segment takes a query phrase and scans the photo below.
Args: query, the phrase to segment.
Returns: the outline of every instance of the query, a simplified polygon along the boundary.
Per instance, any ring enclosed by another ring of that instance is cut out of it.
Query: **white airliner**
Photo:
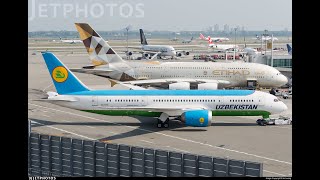
[[[164,59],[164,58],[169,56],[172,60],[175,57],[179,57],[183,55],[188,55],[190,54],[189,51],[176,51],[173,46],[165,45],[150,45],[148,44],[143,31],[144,30],[140,29],[141,51],[142,49],[143,56],[149,59],[154,59],[152,58],[159,57],[160,59]],[[130,55],[134,54],[131,52],[126,53],[129,55]],[[135,47],[130,47],[133,48],[137,48]]]
[[[257,35],[256,36],[255,38],[252,38],[260,41],[262,40],[263,41],[270,41],[272,38],[271,36],[267,35],[262,35],[261,37]],[[273,37],[273,41],[278,41],[278,38],[274,37]]]
[[[78,43],[82,43],[82,40],[75,39],[65,40],[63,40],[60,36],[60,42],[74,44]]]
[[[78,31],[91,60],[93,65],[87,66],[80,69],[71,69],[72,71],[77,72],[92,74],[117,80],[122,81],[127,84],[142,86],[149,86],[162,88],[166,88],[174,90],[201,89],[210,89],[212,90],[225,87],[247,87],[249,83],[255,82],[261,87],[279,87],[287,83],[287,78],[276,69],[267,65],[252,63],[246,63],[236,62],[232,63],[222,62],[170,62],[148,61],[125,61],[109,46],[97,32],[93,30],[89,24],[85,23],[75,23],[76,27]]]
[[[141,116],[158,117],[157,127],[168,127],[170,118],[182,121],[186,126],[202,127],[211,126],[212,116],[261,116],[268,119],[270,114],[279,113],[287,110],[287,106],[276,97],[268,93],[251,90],[91,90],[87,87],[59,60],[51,52],[42,52],[43,57],[47,66],[57,92],[48,92],[48,98],[41,100],[70,108],[88,112],[107,115],[126,116],[130,116],[134,115]]]
[[[238,45],[226,44],[217,44],[213,43],[213,41],[210,37],[209,35],[208,38],[208,44],[209,42],[208,47],[209,47],[215,50],[215,51],[222,52],[229,51],[233,51],[235,47],[236,51],[240,48],[239,47]]]
[[[213,42],[220,42],[229,41],[229,38],[223,37],[209,37],[211,36],[206,37],[200,33],[199,39],[208,41],[209,40],[211,39]]]

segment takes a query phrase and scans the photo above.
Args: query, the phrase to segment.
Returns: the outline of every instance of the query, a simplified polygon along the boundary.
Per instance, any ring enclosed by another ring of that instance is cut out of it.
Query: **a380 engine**
[[[186,126],[201,127],[206,127],[211,125],[212,117],[212,112],[208,110],[192,110],[194,111],[190,111],[184,112],[181,116],[181,121],[185,123]]]
[[[218,84],[216,83],[201,83],[203,84],[198,84],[198,90],[217,90],[218,88]]]
[[[172,90],[190,90],[190,83],[188,82],[180,82],[176,83],[173,83],[169,84],[169,89]]]
[[[188,82],[176,82],[178,83],[173,83],[169,84],[169,87],[167,87],[171,90],[189,90],[195,88],[193,89],[204,90],[217,90],[218,88],[218,83],[203,83],[196,85],[198,86],[192,86],[190,89],[190,83]]]

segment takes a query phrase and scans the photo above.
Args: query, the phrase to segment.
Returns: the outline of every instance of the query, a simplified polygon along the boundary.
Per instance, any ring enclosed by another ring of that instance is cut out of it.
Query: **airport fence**
[[[189,154],[162,150],[153,149],[124,145],[99,142],[100,141],[90,141],[64,137],[45,135],[34,133],[29,133],[28,160],[28,172],[29,176],[55,176],[59,177],[68,176],[111,177],[111,176],[134,177],[190,177],[194,176],[211,177],[240,176],[261,177],[263,170],[263,164],[254,162],[243,161],[219,158],[207,156]]]

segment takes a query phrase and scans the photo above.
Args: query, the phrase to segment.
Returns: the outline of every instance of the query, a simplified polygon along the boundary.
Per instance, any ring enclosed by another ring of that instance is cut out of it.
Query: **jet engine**
[[[190,90],[190,83],[186,82],[178,82],[180,83],[175,83],[169,84],[169,89],[172,90]]]
[[[147,59],[151,59],[153,57],[149,54],[146,53],[142,55]]]
[[[183,51],[184,56],[185,55],[189,55],[191,53],[188,51]]]
[[[131,56],[133,53],[129,51],[129,52],[126,53],[126,55]]]
[[[183,113],[181,116],[181,121],[185,123],[186,126],[201,127],[206,127],[211,125],[212,117],[212,111],[206,110],[191,110],[193,111],[188,111]]]
[[[183,55],[179,52],[177,52],[176,55],[177,57],[181,57]]]
[[[218,88],[218,84],[216,83],[201,83],[203,84],[198,84],[198,90],[217,90]]]

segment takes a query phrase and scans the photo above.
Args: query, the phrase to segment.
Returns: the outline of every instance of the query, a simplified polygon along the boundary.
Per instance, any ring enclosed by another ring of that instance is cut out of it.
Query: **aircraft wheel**
[[[162,121],[158,119],[157,126],[158,128],[162,128],[163,126],[163,125]]]
[[[164,129],[165,128],[168,128],[169,126],[169,119],[167,119],[163,124]]]

